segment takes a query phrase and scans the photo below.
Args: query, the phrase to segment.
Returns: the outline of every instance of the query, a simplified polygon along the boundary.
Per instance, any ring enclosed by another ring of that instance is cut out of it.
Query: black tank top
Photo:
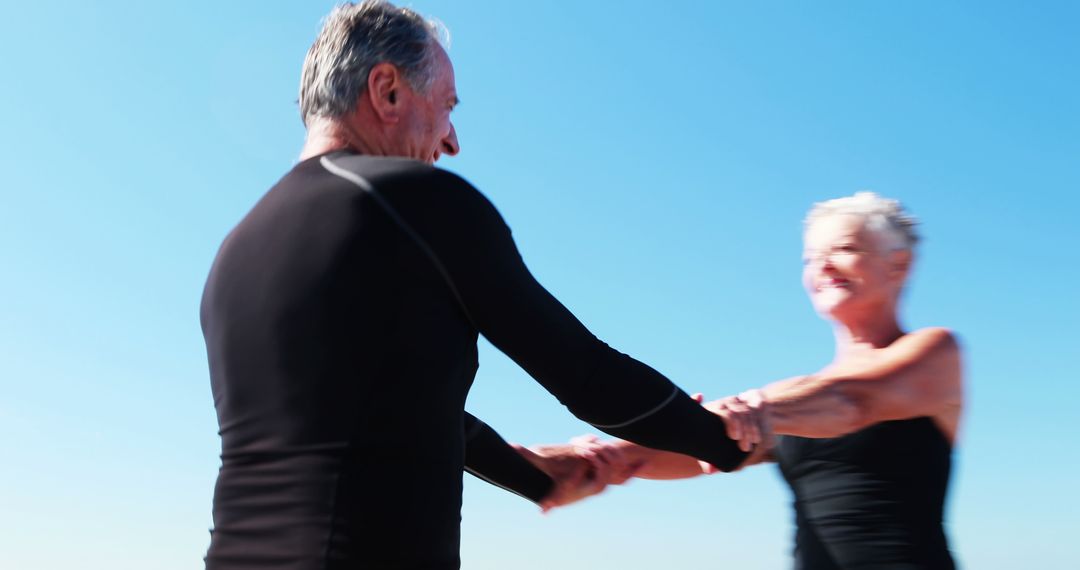
[[[912,419],[883,422],[842,437],[817,439],[788,436],[780,437],[775,451],[781,471],[793,491],[796,516],[795,567],[801,570],[866,569],[954,569],[942,524],[944,500],[951,467],[951,445],[930,417]]]

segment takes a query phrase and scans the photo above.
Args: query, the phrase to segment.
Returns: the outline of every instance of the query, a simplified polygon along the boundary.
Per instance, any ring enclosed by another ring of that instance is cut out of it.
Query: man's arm
[[[613,349],[596,338],[532,277],[519,255],[508,228],[492,205],[466,182],[444,171],[431,168],[415,193],[396,193],[392,204],[437,267],[467,317],[495,346],[508,355],[581,419],[610,434],[651,447],[692,455],[726,470],[735,469],[747,456],[725,433],[725,422],[702,408],[657,371]]]
[[[488,425],[466,412],[465,416],[465,468],[467,472],[487,482],[515,493],[539,505],[555,489],[555,481],[545,472],[525,459]]]
[[[760,389],[760,395],[764,400],[768,419],[775,433],[809,437],[835,437],[853,432],[879,422],[925,416],[936,417],[960,407],[962,400],[960,348],[954,335],[946,329],[932,328],[908,334],[886,349],[881,357],[777,382]],[[752,391],[743,399],[752,400],[755,396]]]
[[[560,446],[540,446],[529,448],[508,444],[488,425],[466,412],[465,425],[466,446],[465,467],[467,472],[487,482],[537,503],[545,512],[555,507],[564,506],[602,492],[611,479],[611,469],[603,463],[590,461],[578,453],[565,453]]]
[[[591,435],[575,437],[567,445],[547,447],[565,447],[586,458],[591,462],[608,466],[610,475],[609,484],[621,484],[631,477],[655,480],[671,480],[691,478],[705,474],[712,474],[719,471],[714,467],[689,456],[671,452],[647,448],[631,442],[620,440],[603,440]],[[770,442],[757,446],[750,455],[738,468],[740,470],[753,465],[775,461]]]

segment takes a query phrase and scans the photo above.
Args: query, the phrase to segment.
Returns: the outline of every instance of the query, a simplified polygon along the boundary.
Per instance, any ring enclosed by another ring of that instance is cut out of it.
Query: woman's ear
[[[890,276],[893,281],[898,284],[902,284],[907,279],[913,259],[913,252],[909,249],[894,250],[889,253],[890,272]]]

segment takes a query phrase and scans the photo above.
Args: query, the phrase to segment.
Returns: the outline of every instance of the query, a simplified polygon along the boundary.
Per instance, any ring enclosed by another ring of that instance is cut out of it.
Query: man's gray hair
[[[917,219],[906,211],[899,201],[882,197],[873,192],[863,191],[850,196],[817,203],[813,206],[804,221],[804,230],[809,229],[811,225],[820,219],[837,215],[854,215],[865,219],[865,227],[879,236],[883,247],[888,250],[912,250],[919,240],[919,236],[916,231]]]
[[[358,3],[339,4],[325,19],[321,31],[308,52],[303,65],[299,97],[301,115],[305,125],[314,117],[338,118],[352,112],[365,89],[371,69],[379,63],[390,63],[399,69],[412,88],[422,93],[429,89],[433,78],[433,48],[439,44],[446,45],[448,38],[445,27],[439,22],[425,18],[411,9],[397,7],[385,0],[365,0]]]

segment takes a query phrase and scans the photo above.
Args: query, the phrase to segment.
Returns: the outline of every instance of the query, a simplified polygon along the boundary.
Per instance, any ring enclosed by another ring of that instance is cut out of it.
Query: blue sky
[[[602,339],[658,368],[686,388],[719,396],[819,367],[831,357],[831,333],[811,310],[799,286],[800,220],[811,203],[869,188],[904,201],[923,222],[924,241],[904,310],[907,325],[954,327],[966,346],[969,402],[948,509],[948,529],[959,558],[967,568],[1062,568],[1077,558],[1076,426],[1072,419],[1080,368],[1076,363],[1080,164],[1080,42],[1074,33],[1080,10],[1071,2],[515,2],[416,1],[410,5],[449,26],[462,105],[454,117],[464,151],[440,164],[472,181],[500,207],[534,273]],[[0,164],[0,299],[0,455],[0,545],[11,568],[197,568],[207,543],[218,443],[197,311],[205,275],[220,240],[262,193],[294,163],[304,135],[294,104],[300,63],[330,2],[8,3],[0,29],[2,64]],[[788,561],[792,526],[788,492],[771,466],[674,484],[640,481],[543,518],[524,500],[466,477],[462,551],[465,568],[782,568]],[[516,442],[558,441],[588,431],[501,354],[485,344],[469,409]]]

